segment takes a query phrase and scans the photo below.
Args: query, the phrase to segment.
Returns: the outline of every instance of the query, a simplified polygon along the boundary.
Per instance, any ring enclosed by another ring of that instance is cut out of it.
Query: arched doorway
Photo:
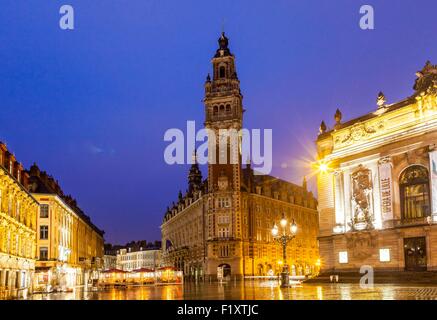
[[[402,219],[405,220],[423,218],[430,215],[429,179],[429,174],[426,168],[420,165],[413,165],[404,170],[401,174],[399,179],[399,183],[401,202],[401,209]]]
[[[226,278],[231,276],[231,266],[228,264],[222,264],[218,266],[220,267],[219,268],[223,269],[222,270],[223,279],[224,278]]]

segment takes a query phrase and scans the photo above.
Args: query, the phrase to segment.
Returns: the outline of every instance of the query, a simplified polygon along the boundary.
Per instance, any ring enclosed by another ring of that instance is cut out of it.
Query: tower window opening
[[[226,113],[230,113],[231,111],[231,107],[228,103],[228,105],[226,105]]]
[[[225,78],[226,76],[226,71],[225,66],[220,66],[219,71],[219,78]]]

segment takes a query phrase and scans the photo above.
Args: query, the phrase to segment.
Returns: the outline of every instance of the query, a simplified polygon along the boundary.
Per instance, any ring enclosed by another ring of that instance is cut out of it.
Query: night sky
[[[237,69],[244,98],[246,128],[273,128],[273,174],[300,184],[308,170],[303,159],[313,159],[315,154],[314,142],[322,119],[331,127],[337,106],[347,119],[375,110],[377,93],[382,90],[390,103],[411,95],[416,71],[420,70],[428,59],[437,64],[436,28],[436,0],[368,1],[343,0],[339,1],[276,1],[234,0],[230,1],[108,0],[20,0],[2,0],[0,7],[0,137],[27,168],[34,162],[58,179],[65,192],[72,194],[95,223],[106,232],[106,240],[117,243],[143,239],[151,241],[160,238],[160,224],[167,205],[177,198],[178,191],[186,188],[187,166],[167,166],[162,157],[167,143],[163,141],[164,132],[171,127],[185,129],[187,120],[196,120],[198,129],[203,123],[203,87],[223,24],[237,62]],[[75,31],[64,31],[59,28],[59,7],[68,3],[75,8]],[[359,28],[359,9],[362,4],[372,4],[375,10],[375,30],[364,31]],[[309,186],[316,191],[313,178]]]

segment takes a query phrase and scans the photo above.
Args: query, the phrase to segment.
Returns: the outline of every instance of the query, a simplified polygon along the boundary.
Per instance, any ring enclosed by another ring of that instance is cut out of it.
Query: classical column
[[[393,220],[393,193],[392,170],[392,163],[390,157],[381,158],[378,162],[379,176],[380,197],[382,223],[383,227],[387,221]]]
[[[344,197],[343,174],[341,170],[336,170],[334,173],[334,185],[335,191],[334,195],[335,203],[335,221],[334,232],[337,233],[343,232],[346,230],[345,227],[346,222],[345,215],[344,206],[345,202]]]
[[[431,196],[431,204],[433,220],[435,222],[437,222],[437,146],[433,145],[429,147],[430,170],[430,174]]]
[[[372,161],[368,166],[371,171],[372,190],[373,196],[373,209],[372,207],[374,219],[373,223],[375,228],[377,229],[381,229],[382,227],[382,220],[381,203],[380,182],[379,184],[380,179],[379,170],[379,166],[378,161]]]
[[[350,174],[351,176],[350,168],[343,170],[343,183],[344,189],[343,187],[344,205],[345,224],[346,231],[349,231],[351,228],[349,224],[352,222],[352,211],[351,198],[352,200],[351,191],[351,179]]]

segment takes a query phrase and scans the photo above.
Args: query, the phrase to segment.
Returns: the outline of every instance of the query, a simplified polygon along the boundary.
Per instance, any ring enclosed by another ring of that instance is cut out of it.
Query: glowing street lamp
[[[288,229],[287,226],[288,222],[284,214],[280,222],[281,228],[281,234],[276,224],[274,226],[271,231],[273,236],[274,240],[281,244],[283,251],[283,262],[284,262],[281,274],[281,287],[289,287],[289,273],[288,266],[286,263],[286,251],[287,245],[291,240],[295,238],[297,231],[297,225],[293,219]]]

